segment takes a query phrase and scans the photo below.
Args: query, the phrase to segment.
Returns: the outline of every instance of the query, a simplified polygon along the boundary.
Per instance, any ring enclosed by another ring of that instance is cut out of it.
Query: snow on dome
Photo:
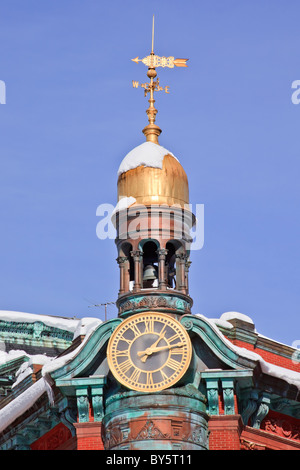
[[[253,320],[248,316],[244,314],[237,312],[226,312],[221,315],[220,320],[225,321],[229,321],[233,319],[237,319],[248,323],[254,324]]]
[[[118,171],[118,177],[123,173],[142,165],[149,167],[158,168],[162,169],[163,162],[164,156],[169,155],[173,156],[178,162],[178,160],[170,151],[159,145],[152,142],[144,142],[144,143],[136,147],[128,153],[122,161]]]
[[[128,197],[125,196],[121,198],[115,207],[111,215],[112,218],[117,212],[118,212],[122,210],[127,209],[136,202],[136,199],[133,197],[132,196]]]

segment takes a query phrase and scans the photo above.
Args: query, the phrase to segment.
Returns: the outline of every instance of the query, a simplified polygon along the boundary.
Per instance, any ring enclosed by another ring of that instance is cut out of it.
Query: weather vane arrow
[[[157,67],[163,67],[174,68],[174,66],[181,67],[187,67],[186,63],[189,59],[178,59],[180,58],[175,59],[175,58],[171,56],[169,57],[160,57],[156,55],[149,55],[142,59],[139,59],[139,57],[132,59],[131,60],[136,63],[142,62],[143,63],[147,66],[156,68]]]
[[[149,107],[146,111],[149,123],[143,130],[147,140],[158,144],[158,137],[162,130],[155,124],[157,110],[154,106],[155,101],[154,96],[154,91],[164,91],[169,94],[169,86],[164,87],[160,86],[158,77],[156,81],[153,80],[157,77],[156,67],[163,67],[174,68],[174,66],[179,67],[187,67],[186,63],[189,59],[183,59],[171,57],[161,57],[154,54],[154,16],[153,14],[152,33],[152,46],[150,55],[140,59],[137,57],[131,60],[136,63],[143,62],[148,68],[147,75],[150,79],[150,83],[143,83],[141,84],[137,81],[132,81],[134,89],[140,86],[145,89],[144,90],[145,97],[150,92]]]

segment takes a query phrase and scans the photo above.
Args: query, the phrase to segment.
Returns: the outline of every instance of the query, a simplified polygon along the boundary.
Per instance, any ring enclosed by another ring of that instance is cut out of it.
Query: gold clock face
[[[175,384],[185,373],[190,363],[192,351],[189,335],[183,326],[169,315],[158,313],[148,312],[135,315],[124,320],[114,331],[109,341],[107,355],[109,367],[116,379],[128,388],[136,391],[153,392],[162,390]]]

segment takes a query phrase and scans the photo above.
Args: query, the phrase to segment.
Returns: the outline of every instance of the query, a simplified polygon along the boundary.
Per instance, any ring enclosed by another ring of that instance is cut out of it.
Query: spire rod
[[[152,44],[151,53],[154,54],[154,15],[153,15],[152,30]]]
[[[155,123],[157,111],[154,105],[155,101],[154,96],[154,91],[164,91],[169,94],[169,86],[163,87],[159,85],[159,79],[154,81],[157,75],[156,68],[159,67],[163,67],[174,68],[174,66],[181,67],[187,67],[186,63],[188,59],[176,59],[173,57],[160,57],[154,54],[154,16],[153,14],[152,29],[152,38],[151,51],[150,55],[142,59],[137,58],[131,60],[136,63],[141,62],[148,66],[147,76],[150,78],[150,83],[144,83],[140,84],[136,81],[133,81],[133,87],[138,88],[140,85],[144,90],[145,98],[149,92],[150,94],[149,103],[149,107],[146,111],[148,118],[148,125],[143,130],[144,135],[146,136],[146,140],[158,144],[158,138],[162,131]]]

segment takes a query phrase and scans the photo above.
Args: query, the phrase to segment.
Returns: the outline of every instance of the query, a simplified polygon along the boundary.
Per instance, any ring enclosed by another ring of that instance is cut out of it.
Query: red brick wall
[[[242,428],[242,423],[240,415],[222,415],[220,416],[211,416],[208,424],[210,433],[209,438],[209,450],[240,450],[240,436]]]
[[[101,423],[97,422],[87,422],[85,423],[75,423],[74,425],[76,429],[77,441],[77,450],[104,450],[103,442],[101,436]]]
[[[245,348],[258,354],[267,362],[298,372],[300,372],[300,363],[295,364],[292,360],[278,354],[272,353],[259,348],[255,348],[252,344],[247,343],[240,340],[230,339],[230,340],[234,345]]]

